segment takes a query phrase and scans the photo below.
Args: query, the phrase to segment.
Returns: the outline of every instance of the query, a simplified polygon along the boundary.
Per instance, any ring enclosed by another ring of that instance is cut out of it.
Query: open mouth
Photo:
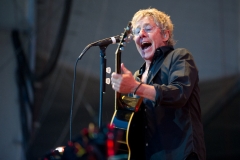
[[[152,44],[148,42],[143,42],[141,45],[142,50],[145,50],[151,46]]]

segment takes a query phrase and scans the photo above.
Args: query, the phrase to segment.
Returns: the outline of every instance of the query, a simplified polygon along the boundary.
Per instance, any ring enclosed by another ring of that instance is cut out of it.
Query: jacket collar
[[[170,51],[174,50],[173,46],[164,46],[157,48],[154,54],[153,61],[153,62],[159,59],[160,58],[162,58],[166,56]]]
[[[150,71],[156,73],[156,69],[153,68],[156,68],[152,66],[157,66],[153,64],[158,63],[159,63],[173,50],[174,50],[173,46],[163,46],[158,48],[157,48],[154,54],[153,60],[150,66],[149,71],[150,73]],[[145,70],[146,63],[144,63],[139,70],[138,77],[141,77]],[[149,81],[148,82],[149,78],[149,76],[147,81],[148,83]]]

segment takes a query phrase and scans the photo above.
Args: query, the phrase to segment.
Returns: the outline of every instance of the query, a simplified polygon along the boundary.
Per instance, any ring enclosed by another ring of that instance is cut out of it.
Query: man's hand
[[[134,92],[136,88],[140,83],[135,80],[131,72],[126,68],[125,67],[123,63],[121,65],[122,74],[118,74],[114,72],[113,72],[111,76],[112,88],[116,91],[122,93],[132,93]]]

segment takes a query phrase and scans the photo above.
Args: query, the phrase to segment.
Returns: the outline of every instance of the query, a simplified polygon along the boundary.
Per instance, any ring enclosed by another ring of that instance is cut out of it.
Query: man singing
[[[168,15],[154,8],[137,11],[132,19],[132,31],[137,50],[145,62],[134,75],[121,63],[122,74],[112,73],[111,82],[112,80],[112,88],[116,91],[122,93],[133,93],[135,96],[144,97],[141,108],[133,122],[135,138],[131,139],[133,143],[132,147],[133,159],[138,160],[205,160],[205,150],[204,135],[201,120],[201,113],[198,81],[199,81],[197,68],[191,53],[186,49],[182,48],[174,49],[173,29],[173,25]]]

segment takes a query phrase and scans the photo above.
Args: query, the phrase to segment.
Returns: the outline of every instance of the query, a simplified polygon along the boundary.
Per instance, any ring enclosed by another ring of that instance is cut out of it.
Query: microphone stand
[[[100,50],[100,98],[99,102],[100,100],[99,109],[99,129],[102,125],[102,113],[103,97],[103,93],[105,93],[105,89],[106,83],[105,85],[106,73],[106,59],[105,52],[108,45],[106,45],[100,46],[102,45],[99,46]]]

